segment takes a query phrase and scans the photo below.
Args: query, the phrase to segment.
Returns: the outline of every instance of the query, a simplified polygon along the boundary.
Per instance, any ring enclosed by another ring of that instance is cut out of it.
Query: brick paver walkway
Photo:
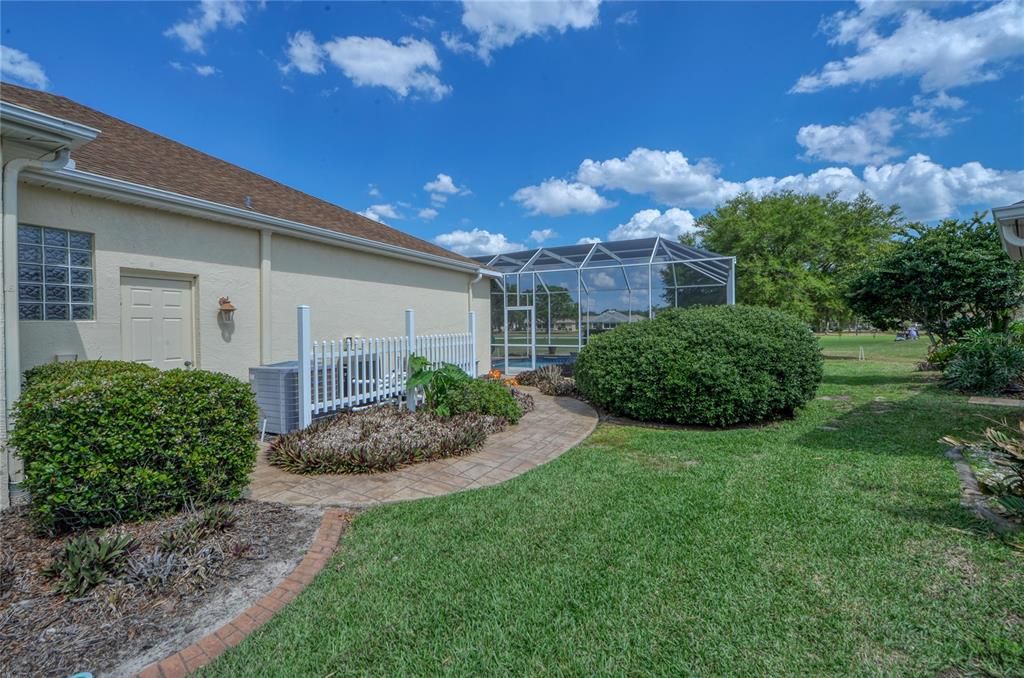
[[[464,490],[494,485],[517,476],[560,455],[580,442],[592,432],[598,421],[598,415],[589,405],[573,398],[544,396],[534,389],[526,389],[535,397],[536,409],[522,418],[519,424],[489,437],[481,450],[470,455],[417,464],[389,473],[301,476],[272,467],[261,452],[250,485],[250,499],[305,505],[359,507],[443,495]]]

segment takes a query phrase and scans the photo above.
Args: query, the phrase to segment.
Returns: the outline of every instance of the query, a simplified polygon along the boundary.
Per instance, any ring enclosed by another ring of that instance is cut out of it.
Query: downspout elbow
[[[478,271],[475,277],[469,280],[467,286],[467,307],[468,311],[473,311],[473,295],[472,286],[483,278],[483,271]]]

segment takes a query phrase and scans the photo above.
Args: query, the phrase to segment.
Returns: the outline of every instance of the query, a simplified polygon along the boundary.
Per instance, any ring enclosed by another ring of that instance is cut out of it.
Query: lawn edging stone
[[[300,564],[272,590],[239,614],[233,619],[197,641],[161,660],[152,663],[137,674],[137,678],[177,678],[188,675],[213,661],[230,648],[236,646],[250,634],[259,628],[295,598],[319,573],[336,550],[339,539],[351,520],[351,514],[341,509],[331,508],[325,510],[312,544]]]

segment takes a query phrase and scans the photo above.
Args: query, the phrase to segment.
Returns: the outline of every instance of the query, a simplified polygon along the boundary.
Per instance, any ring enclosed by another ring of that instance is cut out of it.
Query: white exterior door
[[[124,360],[144,363],[162,369],[181,368],[194,363],[194,348],[192,284],[186,280],[164,279],[122,276],[121,281],[121,308],[122,356]]]

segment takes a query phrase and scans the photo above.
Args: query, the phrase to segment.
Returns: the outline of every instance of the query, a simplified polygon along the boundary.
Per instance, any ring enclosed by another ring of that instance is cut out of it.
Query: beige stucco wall
[[[95,321],[20,321],[21,369],[53,360],[57,354],[77,354],[80,359],[121,358],[120,278],[122,274],[163,273],[190,276],[194,279],[197,366],[247,379],[249,367],[260,364],[260,255],[258,231],[88,196],[23,184],[20,188],[19,215],[21,223],[91,232],[95,239]],[[310,304],[314,338],[332,339],[348,336],[395,336],[404,334],[404,308],[416,310],[417,334],[463,332],[467,325],[469,274],[275,234],[271,239],[271,361],[296,359],[296,305]],[[490,369],[488,349],[489,283],[485,279],[473,285],[473,309],[477,314],[477,349],[480,372]],[[231,325],[218,321],[218,297],[228,295],[238,309]]]
[[[22,184],[19,199],[19,222],[94,233],[95,259],[95,321],[20,321],[21,368],[52,361],[58,353],[78,354],[79,359],[119,359],[121,355],[120,280],[122,273],[174,274],[193,277],[197,366],[247,379],[249,367],[259,362],[259,232],[130,205]],[[239,309],[231,326],[218,326],[217,298],[228,294]]]
[[[296,305],[310,305],[313,337],[320,339],[340,339],[346,337],[405,336],[404,309],[411,308],[415,313],[417,334],[457,333],[467,331],[469,309],[468,283],[472,278],[467,274],[397,259],[384,258],[359,251],[330,248],[297,238],[275,235],[272,244],[272,355],[274,361],[294,359],[296,352]],[[490,369],[488,349],[489,282],[482,280],[473,285],[473,309],[477,315],[477,350],[480,373]]]

